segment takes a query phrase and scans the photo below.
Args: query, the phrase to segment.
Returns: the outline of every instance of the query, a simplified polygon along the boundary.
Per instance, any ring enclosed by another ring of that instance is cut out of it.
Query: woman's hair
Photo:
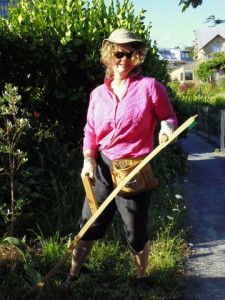
[[[133,54],[131,59],[134,65],[134,66],[130,74],[130,76],[138,75],[141,71],[141,65],[144,61],[146,57],[147,49],[147,48],[143,43],[135,42],[131,42],[133,43],[129,43],[123,44],[123,45],[130,50]],[[114,54],[116,52],[119,50],[119,44],[115,44],[108,41],[105,41],[101,49],[100,48],[101,57],[101,61],[106,67],[106,78],[112,78],[114,75],[112,64],[113,59],[115,59]]]

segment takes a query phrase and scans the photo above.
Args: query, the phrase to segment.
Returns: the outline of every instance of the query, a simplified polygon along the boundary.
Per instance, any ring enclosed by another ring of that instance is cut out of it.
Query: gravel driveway
[[[186,205],[190,214],[187,225],[190,229],[191,236],[189,241],[192,245],[193,252],[187,261],[187,266],[189,273],[186,283],[188,299],[193,300],[225,300],[225,155],[214,152],[215,148],[212,144],[207,143],[205,139],[189,131],[187,139],[182,139],[183,149],[189,153],[188,160],[189,166],[187,175],[185,176],[184,191],[184,196]]]

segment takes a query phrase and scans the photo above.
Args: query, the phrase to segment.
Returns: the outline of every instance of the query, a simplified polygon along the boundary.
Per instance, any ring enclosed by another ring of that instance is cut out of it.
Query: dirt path
[[[219,153],[214,152],[215,146],[206,142],[204,138],[197,136],[193,133],[189,133],[187,139],[182,139],[183,148],[189,153],[188,159],[189,163],[189,168],[188,173],[185,177],[184,189],[185,191],[185,201],[189,211],[190,215],[188,222],[192,235],[190,239],[192,245],[193,254],[188,258],[187,265],[190,274],[186,283],[189,299],[194,300],[225,300],[225,156]]]

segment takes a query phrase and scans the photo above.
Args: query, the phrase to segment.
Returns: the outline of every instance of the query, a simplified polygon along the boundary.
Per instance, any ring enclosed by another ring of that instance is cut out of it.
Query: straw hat
[[[146,46],[146,44],[144,41],[137,39],[137,38],[134,33],[127,29],[118,29],[114,31],[110,34],[110,35],[108,39],[104,39],[102,45],[103,47],[106,41],[108,41],[112,43],[118,44],[133,43],[140,43],[140,46]]]

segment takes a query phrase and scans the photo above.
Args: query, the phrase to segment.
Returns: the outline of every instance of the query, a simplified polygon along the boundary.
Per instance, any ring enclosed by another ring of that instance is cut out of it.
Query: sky
[[[157,47],[170,48],[178,47],[182,49],[188,46],[193,46],[195,35],[194,30],[199,28],[212,26],[214,23],[204,23],[209,16],[214,15],[216,19],[225,20],[225,0],[203,0],[203,4],[194,9],[191,5],[185,12],[182,12],[182,6],[179,6],[180,0],[130,0],[134,5],[135,13],[138,14],[142,8],[147,11],[144,15],[146,24],[150,22],[152,27],[150,37],[157,42]],[[215,26],[225,26],[225,23],[221,24]]]

